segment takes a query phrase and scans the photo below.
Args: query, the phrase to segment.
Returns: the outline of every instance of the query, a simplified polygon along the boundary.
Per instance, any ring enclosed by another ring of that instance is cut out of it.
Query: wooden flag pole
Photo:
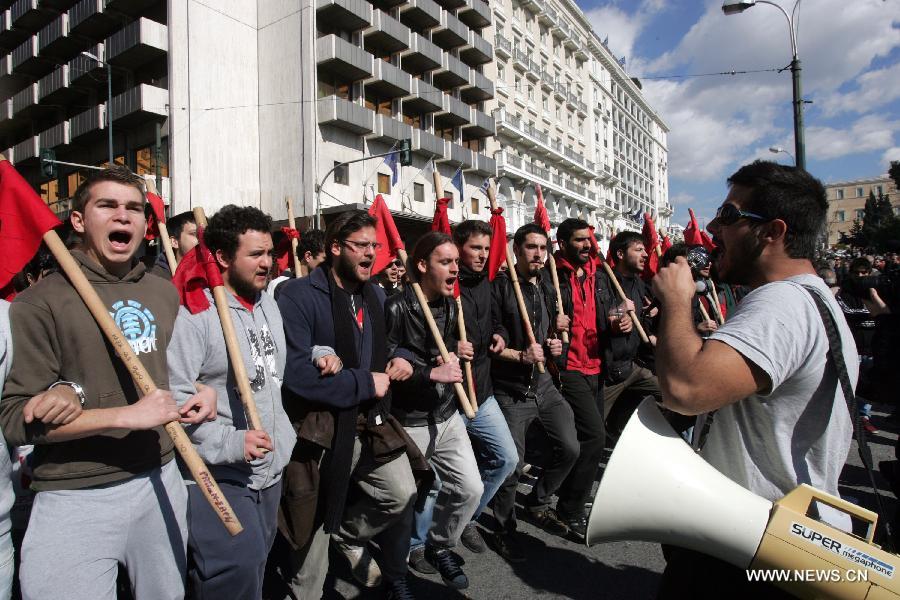
[[[601,260],[600,262],[611,281],[620,299],[623,303],[628,300],[613,271],[605,260]],[[641,339],[645,343],[651,343],[639,320],[637,317],[635,310],[628,309],[628,313]]]
[[[717,322],[720,326],[724,324],[724,316],[722,315],[720,302],[715,283],[711,278],[710,281],[710,290],[714,301],[713,305],[713,309],[716,315]]]
[[[504,244],[506,251],[506,257],[507,271],[512,283],[523,325],[523,329],[530,344],[536,344],[536,340],[530,320],[527,311],[514,263],[508,244]],[[487,191],[492,211],[497,209],[496,192],[491,183]],[[539,362],[535,364],[540,374],[545,373],[545,368],[543,363]]]
[[[468,406],[471,410],[471,416],[464,402],[460,399],[468,418],[472,419],[477,411],[477,397],[475,391],[471,361],[462,361],[464,370],[468,384]],[[455,300],[457,308],[458,318],[458,330],[460,341],[467,342],[467,337],[463,307],[461,297],[456,297]],[[437,165],[433,165],[432,174],[436,203],[442,197],[443,187],[441,176],[437,168]],[[416,293],[421,304],[424,297]],[[427,306],[427,301],[422,304],[424,310]],[[426,310],[426,312],[430,314],[430,310]],[[406,263],[405,257],[402,262]],[[439,337],[435,335],[436,339]]]
[[[158,226],[162,245],[170,268],[170,272],[174,275],[178,263],[171,245],[171,241],[166,224],[162,221],[158,221]],[[158,195],[158,193],[155,184],[152,180],[145,180],[148,192]]]
[[[127,369],[141,394],[148,395],[157,389],[149,374],[134,352],[131,346],[115,323],[106,307],[83,273],[80,267],[54,230],[50,230],[42,236],[45,243],[97,322],[106,337]],[[244,529],[217,483],[200,457],[180,423],[173,421],[165,425],[165,429],[196,483],[232,537]]]
[[[702,316],[705,321],[709,321],[712,320],[710,316],[702,302],[698,302],[699,304],[700,311]]]
[[[253,430],[264,431],[255,402],[253,392],[250,386],[249,379],[237,338],[233,322],[228,305],[227,291],[223,285],[212,287],[212,292],[224,335],[227,351],[235,377],[241,402],[245,411],[249,427]],[[208,224],[203,207],[195,207],[193,210],[195,221],[198,227],[206,228]]]
[[[294,270],[294,277],[297,278],[304,276],[301,270],[301,262],[297,254],[299,239],[291,237],[291,250],[293,258]],[[290,197],[286,197],[287,210],[289,226],[292,230],[296,230],[295,217],[292,205],[292,200]]]
[[[557,299],[559,313],[563,314],[564,310],[556,263],[552,251],[550,254],[549,261],[551,277]],[[563,343],[569,343],[569,338],[568,331],[564,330],[561,335]],[[549,231],[548,233],[548,240],[549,238]]]

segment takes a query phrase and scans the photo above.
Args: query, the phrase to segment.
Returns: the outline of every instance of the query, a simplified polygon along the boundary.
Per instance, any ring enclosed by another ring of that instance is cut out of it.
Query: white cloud
[[[690,207],[696,203],[696,199],[693,195],[686,192],[680,192],[669,198],[670,203],[674,206],[679,205],[684,205]]]
[[[893,146],[894,131],[900,128],[900,121],[889,121],[880,115],[867,115],[857,120],[848,128],[839,129],[830,127],[815,126],[807,128],[806,133],[807,152],[810,157],[825,160],[854,154],[887,149]]]
[[[626,12],[615,2],[611,2],[603,6],[586,11],[585,15],[598,35],[602,39],[609,38],[608,44],[613,53],[618,57],[626,56],[630,63],[634,53],[635,42],[643,30],[655,16],[667,8],[667,0],[643,0],[635,11],[631,13]]]
[[[895,146],[886,150],[883,154],[881,158],[881,165],[886,172],[892,160],[893,161],[900,161],[900,146]]]
[[[844,92],[836,91],[824,97],[818,106],[827,117],[847,112],[862,113],[884,106],[900,98],[900,63],[896,63],[885,68],[868,71],[857,77],[855,81],[856,89]]]

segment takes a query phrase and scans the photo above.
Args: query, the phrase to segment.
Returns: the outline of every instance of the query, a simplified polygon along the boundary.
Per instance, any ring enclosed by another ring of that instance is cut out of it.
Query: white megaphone
[[[743,569],[777,569],[799,575],[785,582],[772,582],[800,598],[873,599],[900,598],[900,558],[872,544],[877,514],[803,484],[774,504],[733,482],[698,456],[666,421],[651,398],[640,404],[621,434],[605,470],[593,502],[586,533],[586,544],[624,540],[650,541],[682,547],[714,556]],[[812,502],[823,503],[869,524],[866,539],[842,531],[808,516]],[[832,573],[833,577],[802,577],[810,570]]]

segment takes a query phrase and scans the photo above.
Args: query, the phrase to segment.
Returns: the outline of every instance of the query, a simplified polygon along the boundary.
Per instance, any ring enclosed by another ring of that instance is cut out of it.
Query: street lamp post
[[[106,122],[108,134],[109,167],[112,168],[114,165],[114,158],[113,137],[111,112],[112,106],[112,66],[107,62],[102,60],[95,55],[83,50],[82,55],[95,61],[101,66],[105,66],[107,71],[107,84],[108,100],[106,110]]]
[[[806,170],[806,165],[803,118],[803,104],[801,82],[801,63],[798,56],[798,52],[794,16],[800,4],[800,0],[796,0],[790,14],[778,4],[767,0],[726,0],[722,7],[723,12],[727,15],[737,14],[757,4],[767,4],[778,8],[788,21],[792,54],[792,60],[790,64],[790,69],[792,76],[794,136],[795,144],[795,163],[797,167]]]
[[[778,146],[770,146],[769,151],[775,154],[784,153],[791,157],[792,161],[793,159],[796,165],[796,158],[788,151],[782,147]]]

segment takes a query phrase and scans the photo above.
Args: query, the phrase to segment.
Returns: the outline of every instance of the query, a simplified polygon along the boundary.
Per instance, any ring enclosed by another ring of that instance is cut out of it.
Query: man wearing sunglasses
[[[389,297],[401,292],[403,288],[401,284],[401,272],[402,262],[398,259],[394,259],[384,270],[378,277],[378,284],[384,291],[386,296]]]
[[[682,258],[660,270],[652,285],[661,305],[661,320],[655,361],[665,406],[688,416],[717,410],[702,456],[722,473],[754,493],[774,502],[803,482],[838,497],[838,478],[849,450],[853,424],[829,353],[829,341],[817,303],[826,308],[837,325],[844,361],[854,386],[858,376],[858,356],[851,332],[827,286],[817,276],[812,261],[825,222],[827,203],[823,184],[803,170],[760,160],[741,168],[729,178],[729,194],[708,227],[718,248],[713,255],[721,280],[753,288],[721,327],[704,342],[693,328],[690,305],[696,289],[687,262]],[[783,592],[749,583],[744,572],[717,559],[687,550],[672,552],[662,583],[660,598],[683,597],[684,589],[690,589],[694,598],[717,598],[727,588],[731,597],[782,598]],[[833,510],[821,506],[817,508],[822,520],[847,526]]]

